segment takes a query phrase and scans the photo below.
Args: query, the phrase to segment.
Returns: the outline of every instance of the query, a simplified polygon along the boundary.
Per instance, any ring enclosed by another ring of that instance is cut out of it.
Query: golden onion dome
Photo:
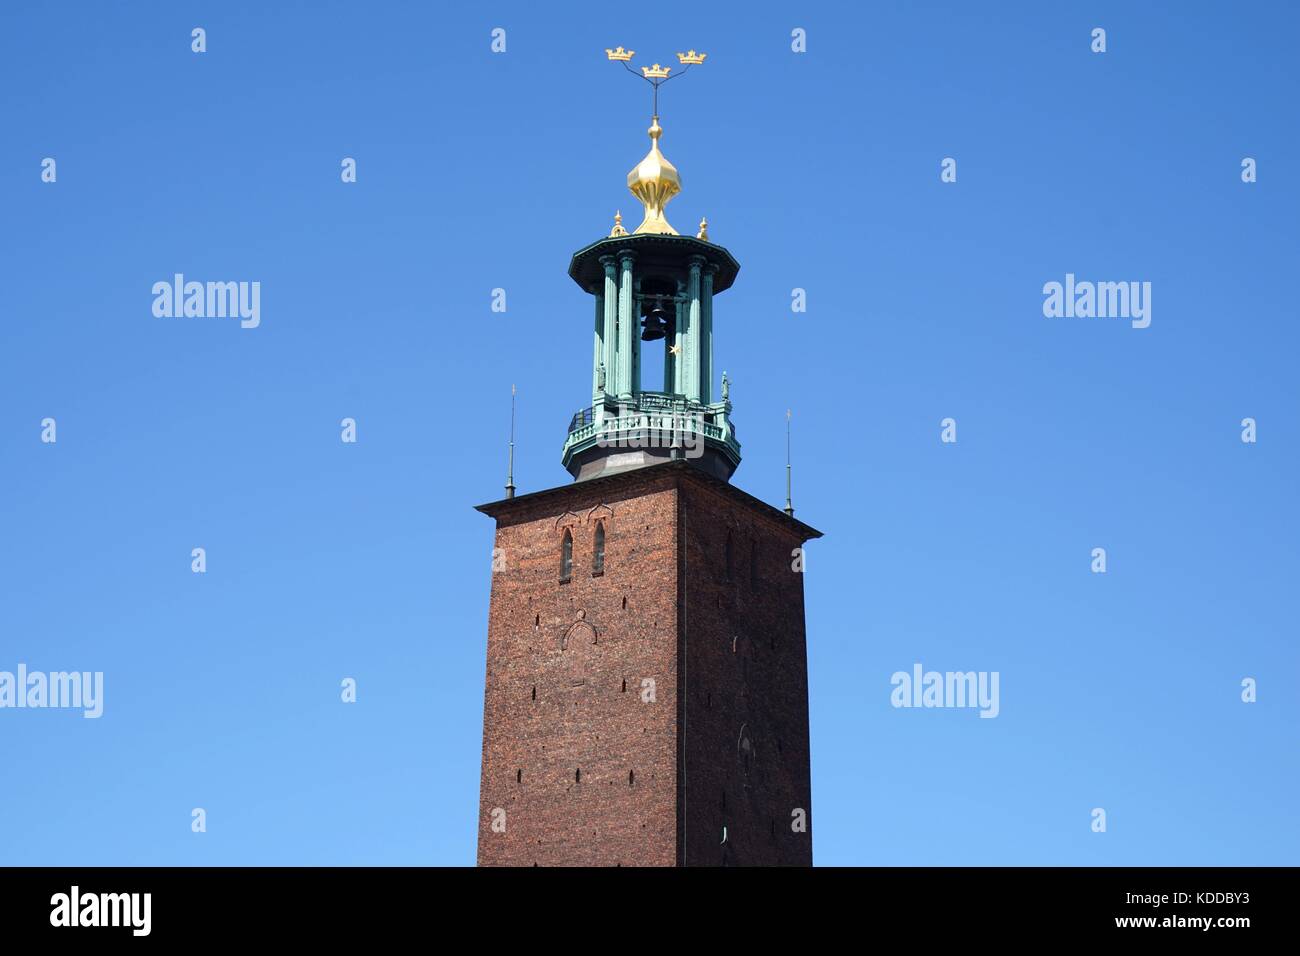
[[[677,170],[660,151],[658,141],[663,131],[655,115],[648,131],[651,141],[651,147],[648,153],[628,175],[627,180],[629,189],[644,206],[646,215],[634,234],[652,233],[678,235],[664,217],[664,207],[681,189],[680,179]]]

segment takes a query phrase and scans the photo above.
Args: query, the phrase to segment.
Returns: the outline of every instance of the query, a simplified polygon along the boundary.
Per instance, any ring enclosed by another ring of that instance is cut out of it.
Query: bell
[[[664,308],[662,301],[657,301],[654,308],[643,318],[643,332],[641,337],[643,341],[652,341],[665,338],[668,330],[668,314]]]

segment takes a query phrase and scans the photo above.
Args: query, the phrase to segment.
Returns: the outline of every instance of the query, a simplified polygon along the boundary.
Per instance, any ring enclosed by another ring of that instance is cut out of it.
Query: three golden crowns
[[[655,63],[650,67],[640,67],[645,79],[666,79],[669,75],[671,67],[662,67],[659,63]],[[689,66],[702,64],[708,55],[691,49],[686,53],[676,53],[681,64]],[[621,45],[614,49],[605,48],[609,60],[625,62],[630,61],[636,51],[626,50]]]

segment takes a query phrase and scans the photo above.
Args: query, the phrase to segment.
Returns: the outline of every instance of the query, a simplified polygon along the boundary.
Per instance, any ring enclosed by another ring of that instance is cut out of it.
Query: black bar
[[[1121,938],[1180,945],[1198,938],[1224,944],[1287,933],[1294,868],[885,868],[617,870],[511,870],[412,868],[0,868],[0,922],[7,942],[39,936],[40,941],[90,943],[146,938],[181,944],[264,941],[385,943],[435,931],[451,946],[450,930],[475,933],[462,944],[511,947],[617,945],[628,935],[665,946],[703,920],[710,937],[720,930],[759,939],[787,930],[801,934],[847,932],[852,940],[891,939],[899,932],[915,934],[918,940],[959,939],[978,945],[998,940]],[[77,921],[117,918],[118,926],[51,925],[72,922],[72,886],[78,898]],[[128,898],[120,894],[149,894],[146,937],[143,895]]]

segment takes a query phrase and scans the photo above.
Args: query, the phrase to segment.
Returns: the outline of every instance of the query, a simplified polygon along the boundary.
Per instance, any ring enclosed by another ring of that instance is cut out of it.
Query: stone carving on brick
[[[613,518],[614,513],[611,507],[606,504],[601,503],[589,510],[586,515],[586,523],[590,525],[603,518],[608,524],[609,520]]]
[[[737,738],[736,754],[738,767],[740,772],[741,792],[738,796],[750,794],[756,788],[761,791],[767,787],[769,782],[769,769],[766,762],[760,758],[758,747],[758,739],[763,736],[758,729],[748,722],[743,722]]]
[[[737,741],[737,753],[744,770],[748,775],[749,763],[755,752],[753,742],[748,732],[748,724],[742,724]]]
[[[598,634],[596,630],[586,619],[586,610],[578,610],[578,619],[567,628],[560,641],[560,649],[563,651],[575,646],[598,644]]]

